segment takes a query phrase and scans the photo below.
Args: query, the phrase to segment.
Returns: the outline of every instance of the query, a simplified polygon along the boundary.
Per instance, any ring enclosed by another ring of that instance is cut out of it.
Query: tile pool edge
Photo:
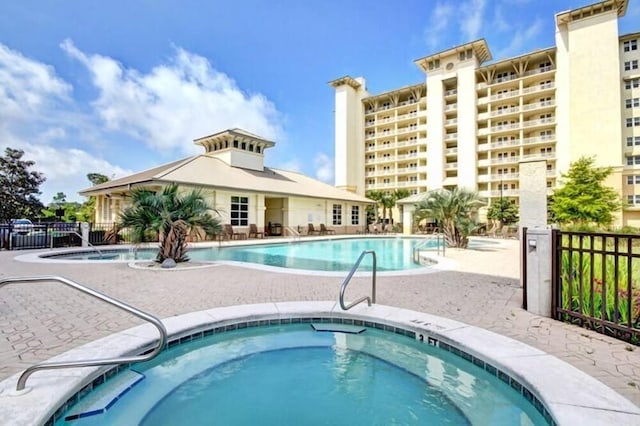
[[[360,305],[349,311],[342,311],[335,301],[321,302],[284,302],[234,306],[200,311],[164,319],[171,341],[180,343],[205,334],[270,323],[286,323],[293,319],[358,321],[380,325],[386,329],[404,334],[413,333],[428,344],[437,345],[464,358],[471,357],[488,364],[514,379],[513,388],[519,383],[541,402],[557,424],[565,424],[576,419],[587,418],[590,424],[640,424],[640,408],[590,376],[562,361],[528,345],[483,329],[452,320],[410,310],[381,305],[368,306]],[[22,395],[13,396],[18,374],[0,382],[0,418],[9,419],[16,424],[46,424],[56,412],[61,412],[60,406],[89,390],[94,380],[117,372],[111,367],[86,367],[88,368],[41,371],[28,378],[27,387],[32,390]],[[103,338],[58,355],[50,360],[73,360],[140,353],[149,349],[157,338],[157,331],[151,325],[142,325]]]

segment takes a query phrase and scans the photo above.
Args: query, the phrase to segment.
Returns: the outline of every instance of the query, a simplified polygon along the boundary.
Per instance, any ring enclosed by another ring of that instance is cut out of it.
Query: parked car
[[[23,235],[28,233],[34,230],[34,226],[31,220],[23,218],[24,219],[14,219],[10,221],[11,231]]]

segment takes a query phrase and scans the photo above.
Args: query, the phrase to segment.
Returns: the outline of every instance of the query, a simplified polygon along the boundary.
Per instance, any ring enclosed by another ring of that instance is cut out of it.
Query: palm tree
[[[193,190],[183,195],[178,195],[178,187],[175,183],[165,187],[159,192],[155,192],[148,189],[134,189],[131,193],[133,204],[122,212],[119,226],[131,228],[133,241],[138,242],[144,241],[145,234],[151,231],[159,237],[160,245],[156,261],[161,263],[168,259],[173,259],[176,263],[188,261],[187,253],[187,237],[205,232],[208,236],[221,232],[220,221],[209,214],[212,209],[206,202],[200,190]]]
[[[381,191],[375,190],[370,190],[365,193],[366,197],[376,202],[375,222],[378,222],[379,215],[378,213],[378,209],[380,205],[382,205],[383,200],[385,196],[385,193]]]
[[[472,212],[478,205],[482,203],[478,198],[476,193],[465,189],[456,188],[450,190],[444,189],[430,192],[426,198],[416,205],[415,220],[418,222],[426,218],[432,218],[437,220],[444,234],[447,245],[451,247],[466,248],[468,245],[468,237],[477,227],[477,225],[471,216]]]

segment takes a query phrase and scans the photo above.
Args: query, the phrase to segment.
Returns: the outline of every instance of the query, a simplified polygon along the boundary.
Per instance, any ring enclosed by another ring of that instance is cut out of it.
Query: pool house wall
[[[245,225],[234,225],[234,231],[248,233],[250,224],[255,224],[260,231],[267,231],[270,223],[282,225],[282,235],[291,235],[293,230],[302,235],[306,235],[309,222],[313,224],[316,229],[320,230],[320,224],[324,224],[338,234],[355,234],[363,231],[366,223],[365,213],[367,204],[340,200],[290,196],[279,194],[268,194],[245,191],[231,191],[205,187],[202,191],[206,201],[217,211],[222,224],[231,224],[231,203],[232,197],[246,198],[248,202],[248,217]],[[95,223],[111,223],[118,222],[122,211],[131,205],[130,191],[117,194],[105,194],[96,196]],[[190,185],[180,185],[181,195],[198,187]],[[334,224],[334,206],[338,206],[341,213]],[[148,189],[159,190],[160,186],[156,185]],[[355,208],[358,214],[352,214]]]

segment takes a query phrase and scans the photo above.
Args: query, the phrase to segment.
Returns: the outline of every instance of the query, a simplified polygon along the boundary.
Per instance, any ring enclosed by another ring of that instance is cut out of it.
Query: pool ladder
[[[422,241],[413,248],[413,262],[417,264],[421,263],[419,258],[420,252],[426,245],[435,240],[436,242],[436,252],[439,257],[442,251],[442,256],[445,256],[445,251],[446,241],[442,233],[435,232],[428,236]]]
[[[0,279],[0,288],[8,284],[16,283],[59,282],[83,293],[91,296],[123,310],[154,325],[158,329],[160,336],[159,341],[154,349],[143,355],[89,360],[84,360],[61,362],[42,362],[29,367],[21,374],[17,382],[16,391],[21,391],[25,389],[26,382],[30,375],[39,370],[70,368],[124,364],[132,363],[150,360],[156,356],[164,349],[167,339],[167,332],[165,326],[159,319],[154,316],[139,310],[119,300],[113,298],[69,279],[58,276],[33,276],[31,277],[12,277]]]
[[[369,307],[376,302],[376,277],[377,263],[375,250],[366,250],[361,253],[354,265],[340,287],[340,291],[339,300],[340,306],[343,310],[347,310],[362,302],[367,301]],[[373,259],[372,274],[372,292],[371,297],[368,296],[364,296],[354,301],[347,305],[345,305],[344,299],[344,295],[346,288],[359,266],[362,260],[367,254],[371,254]]]

